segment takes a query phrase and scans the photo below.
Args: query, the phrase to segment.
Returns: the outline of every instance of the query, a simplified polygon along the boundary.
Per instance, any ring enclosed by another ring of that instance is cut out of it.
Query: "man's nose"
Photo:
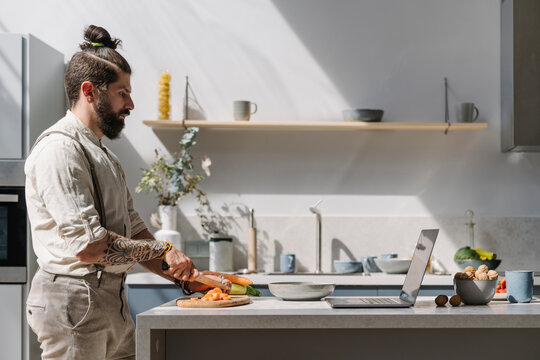
[[[126,105],[126,108],[129,110],[133,110],[134,108],[134,103],[131,97],[132,96],[130,96]]]

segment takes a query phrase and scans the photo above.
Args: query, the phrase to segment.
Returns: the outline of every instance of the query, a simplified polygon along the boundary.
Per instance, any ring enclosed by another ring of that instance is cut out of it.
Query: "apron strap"
[[[95,196],[94,197],[96,208],[100,217],[100,222],[102,226],[106,228],[106,220],[102,196],[94,165],[87,151],[81,142],[76,138],[72,135],[65,132],[59,131],[50,131],[45,133],[44,133],[38,137],[31,149],[29,155],[35,147],[39,141],[40,141],[45,137],[52,134],[61,134],[70,138],[79,144],[88,162],[90,169],[91,175],[94,191]]]

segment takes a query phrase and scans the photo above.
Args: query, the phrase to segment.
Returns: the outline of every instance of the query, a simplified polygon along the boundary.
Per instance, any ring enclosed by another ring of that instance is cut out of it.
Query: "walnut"
[[[476,275],[476,280],[487,280],[489,279],[488,274],[483,272],[481,273],[477,272]]]
[[[466,277],[463,278],[467,279],[472,280],[475,278],[475,274],[476,273],[467,271],[465,272],[464,273]]]
[[[476,269],[472,266],[467,266],[464,270],[464,272],[470,272],[474,275],[476,271]]]
[[[459,295],[455,295],[450,298],[450,304],[455,307],[460,305],[461,303],[461,299]]]
[[[443,307],[448,301],[448,297],[445,295],[440,295],[435,298],[435,302],[438,307]]]
[[[468,275],[464,273],[459,272],[455,274],[454,278],[457,279],[465,280],[469,279]]]
[[[476,273],[486,273],[487,275],[488,270],[489,270],[487,266],[483,264],[484,265],[480,265],[477,270]]]
[[[489,270],[487,274],[488,275],[488,279],[491,280],[497,280],[498,278],[498,273],[494,270]]]

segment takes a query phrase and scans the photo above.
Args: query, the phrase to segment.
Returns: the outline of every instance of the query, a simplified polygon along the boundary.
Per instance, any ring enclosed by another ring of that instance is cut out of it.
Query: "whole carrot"
[[[222,273],[206,270],[201,272],[203,273],[201,274],[206,275],[223,276],[224,278],[229,280],[233,283],[246,286],[247,285],[251,285],[253,282],[247,278],[231,274]]]

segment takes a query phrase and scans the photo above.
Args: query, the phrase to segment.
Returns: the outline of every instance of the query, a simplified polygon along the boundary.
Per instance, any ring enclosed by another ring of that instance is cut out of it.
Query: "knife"
[[[223,290],[230,290],[230,288],[225,285],[221,282],[208,277],[204,275],[200,274],[194,281],[213,287],[217,287]],[[162,263],[162,270],[168,270],[170,267],[168,263],[167,262],[163,260]]]
[[[249,229],[248,244],[248,273],[257,273],[257,230],[254,224],[254,209],[250,209]]]

